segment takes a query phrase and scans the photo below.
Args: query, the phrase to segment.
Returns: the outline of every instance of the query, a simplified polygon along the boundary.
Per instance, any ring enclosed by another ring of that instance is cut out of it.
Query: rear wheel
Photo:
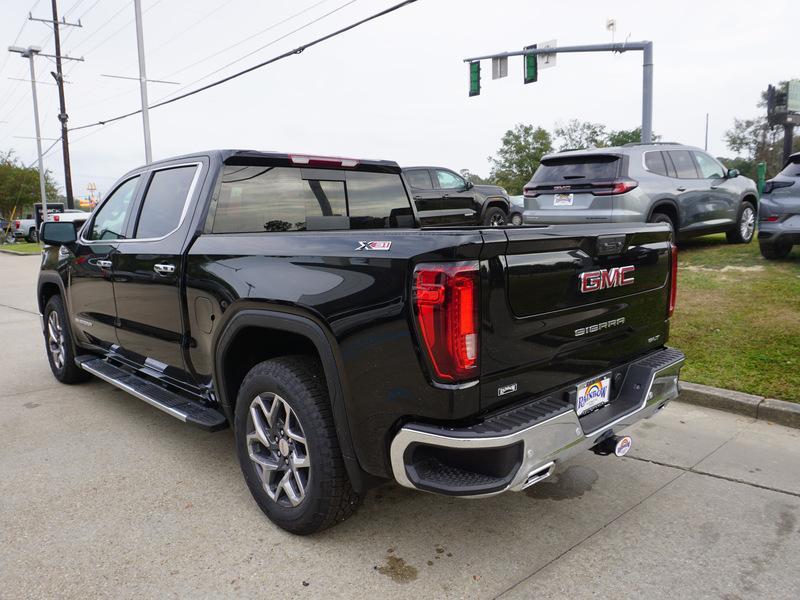
[[[763,257],[769,260],[774,260],[786,258],[792,250],[792,244],[783,243],[769,244],[761,242],[758,246]]]
[[[36,229],[34,228],[30,228],[28,235],[26,238],[28,242],[34,243],[38,242],[38,233]]]
[[[756,211],[753,205],[748,202],[743,202],[740,208],[735,228],[725,234],[729,243],[750,243],[754,237],[756,217]]]
[[[248,372],[240,388],[235,411],[235,433],[237,452],[245,480],[257,504],[272,522],[291,533],[306,535],[325,529],[344,520],[354,513],[359,503],[359,497],[352,488],[343,461],[333,420],[327,388],[320,364],[309,357],[291,356],[261,362]]]
[[[507,216],[504,210],[498,207],[490,207],[486,212],[484,218],[484,226],[497,227],[505,225],[507,221]]]
[[[661,212],[654,212],[651,216],[648,222],[653,223],[667,223],[672,229],[675,233],[676,229],[675,224],[672,219],[668,214]]]
[[[58,381],[68,384],[83,382],[90,378],[90,374],[76,365],[71,332],[62,299],[58,294],[50,298],[46,304],[43,317],[44,321],[44,334],[48,359],[52,373]]]
[[[523,219],[522,215],[518,213],[514,213],[511,217],[511,224],[515,226],[521,226],[523,223]]]

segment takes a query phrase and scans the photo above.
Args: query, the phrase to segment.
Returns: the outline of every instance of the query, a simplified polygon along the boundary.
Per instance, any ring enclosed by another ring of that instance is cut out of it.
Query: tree
[[[523,186],[528,182],[539,165],[542,156],[553,151],[552,137],[544,128],[519,123],[514,128],[505,132],[496,156],[488,158],[492,166],[490,178],[498,185],[502,186],[512,195],[521,194]]]
[[[467,181],[471,182],[475,185],[480,185],[493,183],[490,180],[473,173],[468,169],[461,169],[459,172],[462,177]]]
[[[15,207],[18,213],[40,201],[39,174],[38,169],[31,167],[24,167],[19,161],[12,150],[4,153],[0,152],[0,212],[9,218]],[[45,175],[46,193],[49,200],[57,198],[57,188],[50,172],[46,170]]]
[[[621,146],[628,143],[639,143],[641,140],[641,127],[628,130],[617,130],[609,132],[605,141],[607,146]],[[662,137],[652,132],[652,141],[659,141]]]
[[[556,123],[554,131],[554,138],[559,141],[559,150],[580,149],[604,146],[607,136],[606,126],[598,123],[582,122],[577,119],[571,119],[565,124]]]

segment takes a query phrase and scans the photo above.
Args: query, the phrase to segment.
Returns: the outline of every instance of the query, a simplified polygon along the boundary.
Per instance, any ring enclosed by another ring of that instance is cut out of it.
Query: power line
[[[192,87],[194,85],[256,53],[298,32],[341,10],[357,1],[358,0],[350,0],[336,8],[298,27],[239,58],[205,75],[158,99],[160,101],[170,97]],[[286,19],[275,25],[281,24],[298,15],[294,15]],[[311,8],[323,2],[320,2],[308,8]]]
[[[174,98],[156,103],[148,108],[153,109],[175,102],[215,87],[256,70],[294,55],[299,54],[307,49],[333,38],[373,20],[393,12],[413,3],[418,0],[405,0],[384,10],[330,33],[253,66],[201,87]],[[93,123],[73,128],[70,130],[78,130],[103,125],[124,119],[142,113],[140,109],[125,114]]]

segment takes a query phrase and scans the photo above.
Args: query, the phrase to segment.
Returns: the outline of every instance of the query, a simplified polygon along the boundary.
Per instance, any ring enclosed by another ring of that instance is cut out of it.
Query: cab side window
[[[465,181],[460,177],[451,172],[442,170],[437,170],[436,173],[437,178],[440,188],[445,189],[461,189],[465,187]]]
[[[658,151],[645,152],[645,166],[648,171],[664,176],[667,176],[667,168],[662,152]]]
[[[114,240],[124,238],[124,229],[127,218],[132,206],[132,201],[136,192],[140,177],[138,175],[127,180],[119,186],[105,202],[94,217],[86,236],[90,240]]]
[[[694,156],[698,166],[702,178],[711,179],[720,179],[724,177],[724,169],[717,161],[707,154],[700,152],[693,152]]]

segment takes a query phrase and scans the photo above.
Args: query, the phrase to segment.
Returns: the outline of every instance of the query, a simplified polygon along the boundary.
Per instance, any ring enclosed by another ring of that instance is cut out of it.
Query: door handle
[[[153,268],[155,272],[162,275],[166,275],[171,274],[175,272],[175,266],[170,264],[155,264]]]
[[[418,195],[414,195],[413,198],[415,200],[422,200],[422,196]]]
[[[712,185],[711,187],[710,185],[710,189],[715,190],[719,188],[720,187],[716,185]]]
[[[112,268],[112,261],[110,260],[104,260],[100,259],[96,261],[96,263],[99,267],[106,269],[108,269]]]
[[[681,187],[677,187],[677,191],[681,191],[680,192],[686,191],[686,187],[680,186]]]
[[[450,198],[450,194],[445,194],[441,197],[444,199],[448,199]]]

